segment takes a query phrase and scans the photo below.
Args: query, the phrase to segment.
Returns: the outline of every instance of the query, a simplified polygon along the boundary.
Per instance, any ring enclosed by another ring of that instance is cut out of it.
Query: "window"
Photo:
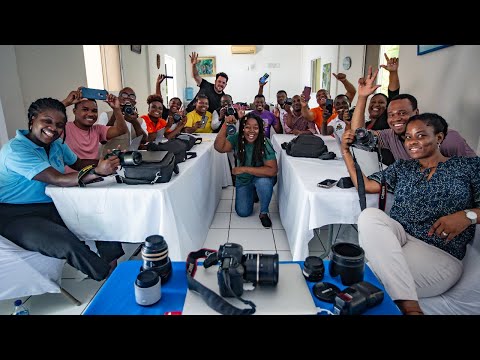
[[[164,94],[166,95],[164,102],[167,105],[170,99],[174,97],[178,97],[177,92],[177,85],[176,66],[176,62],[175,58],[171,57],[172,56],[165,55],[165,75],[173,76],[173,80],[168,78],[165,80],[166,86]]]
[[[120,68],[120,57],[118,45],[83,45],[87,82],[86,87],[98,89],[105,89],[111,92],[120,91],[122,87],[122,82]]]
[[[399,51],[400,45],[381,45],[379,55],[379,65],[386,65],[386,60],[384,54],[386,53],[389,58],[394,57],[399,57]],[[377,79],[377,84],[380,84],[381,86],[377,91],[377,93],[382,93],[388,96],[389,72],[381,67]]]
[[[321,89],[321,58],[318,58],[311,61],[311,76],[312,92],[315,93],[319,90]]]

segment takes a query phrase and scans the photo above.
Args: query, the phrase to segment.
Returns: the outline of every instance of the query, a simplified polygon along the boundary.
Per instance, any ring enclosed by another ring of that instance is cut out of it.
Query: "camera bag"
[[[197,137],[191,134],[187,133],[180,133],[180,134],[176,136],[176,139],[182,140],[187,145],[186,147],[186,151],[189,151],[194,145],[199,144],[202,142],[202,138],[201,137]]]
[[[317,136],[308,134],[300,134],[289,142],[286,142],[281,145],[283,149],[285,149],[287,154],[294,157],[321,158],[325,154],[329,154],[328,149],[323,140],[323,139]],[[325,156],[324,159],[326,160],[332,157],[330,156]]]
[[[138,165],[132,165],[124,166],[124,177],[116,174],[116,179],[117,183],[125,183],[130,185],[145,184],[164,183],[169,182],[174,172],[178,175],[179,169],[175,162],[175,157],[174,153],[169,151],[165,155],[160,161],[154,161],[150,162],[144,161]]]
[[[180,139],[175,138],[163,143],[161,142],[157,144],[153,142],[148,143],[147,148],[148,151],[169,151],[173,153],[175,157],[175,165],[197,156],[196,152],[187,152],[187,146],[186,142]]]

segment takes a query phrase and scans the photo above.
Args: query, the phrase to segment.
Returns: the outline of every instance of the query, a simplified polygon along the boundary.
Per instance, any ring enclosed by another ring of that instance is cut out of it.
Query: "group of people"
[[[106,153],[117,147],[126,148],[133,137],[142,136],[144,142],[154,141],[159,130],[165,128],[165,136],[170,140],[182,131],[190,133],[217,132],[214,147],[217,152],[235,154],[232,169],[236,188],[235,211],[241,217],[252,215],[254,202],[260,201],[259,219],[264,227],[270,228],[269,206],[277,179],[278,168],[275,151],[270,141],[272,126],[276,133],[336,135],[342,140],[342,156],[354,184],[359,187],[350,145],[355,140],[355,130],[364,127],[376,134],[387,170],[363,178],[366,193],[380,192],[382,177],[395,197],[390,216],[377,209],[364,209],[359,218],[359,239],[370,265],[404,314],[422,314],[417,298],[441,294],[453,286],[462,274],[462,262],[468,242],[473,238],[480,211],[480,160],[457,131],[448,128],[447,122],[437,114],[419,112],[417,100],[411,94],[399,94],[398,58],[386,58],[387,64],[382,66],[390,73],[388,96],[375,92],[378,87],[375,83],[378,72],[369,68],[367,76],[359,80],[356,108],[350,108],[357,91],[344,74],[333,74],[345,87],[346,92],[335,97],[331,108],[327,105],[330,99],[329,92],[323,89],[316,92],[317,107],[310,109],[305,94],[294,95],[290,102],[284,89],[277,92],[277,106],[267,111],[262,82],[254,99],[254,109],[247,114],[242,110],[226,111],[233,106],[232,97],[224,92],[228,82],[227,73],[217,73],[214,85],[200,77],[197,70],[198,54],[194,52],[190,56],[193,77],[200,89],[184,111],[180,98],[171,98],[166,109],[159,86],[166,77],[159,74],[155,93],[147,98],[148,114],[140,116],[135,107],[137,99],[132,87],[124,87],[117,97],[109,93],[106,100],[112,111],[99,115],[96,100],[83,98],[80,89],[72,91],[62,102],[51,98],[38,99],[28,108],[28,129],[20,131],[0,150],[0,234],[23,248],[49,256],[66,259],[69,264],[96,280],[102,280],[111,272],[123,251],[120,243],[97,240],[98,254],[93,252],[66,227],[52,201],[44,192],[48,184],[60,186],[77,186],[115,173],[119,165],[118,156],[104,157]],[[66,108],[73,105],[74,122],[67,122]],[[237,127],[236,134],[227,134],[227,128],[231,124]],[[368,122],[364,117],[368,99],[371,95],[368,111]],[[124,111],[129,106],[133,111]]]

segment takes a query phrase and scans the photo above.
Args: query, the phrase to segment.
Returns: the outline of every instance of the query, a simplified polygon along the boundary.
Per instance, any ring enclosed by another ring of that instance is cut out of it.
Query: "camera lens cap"
[[[337,294],[341,292],[339,288],[335,285],[327,282],[320,282],[316,284],[315,284],[313,288],[313,292],[314,294],[319,300],[330,303],[334,303],[334,300]]]

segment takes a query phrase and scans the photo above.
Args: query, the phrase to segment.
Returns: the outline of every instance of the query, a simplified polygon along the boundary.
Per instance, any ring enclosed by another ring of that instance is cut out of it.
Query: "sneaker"
[[[272,224],[271,219],[270,219],[268,214],[266,213],[264,214],[260,214],[259,217],[263,226],[266,228],[271,228]]]

